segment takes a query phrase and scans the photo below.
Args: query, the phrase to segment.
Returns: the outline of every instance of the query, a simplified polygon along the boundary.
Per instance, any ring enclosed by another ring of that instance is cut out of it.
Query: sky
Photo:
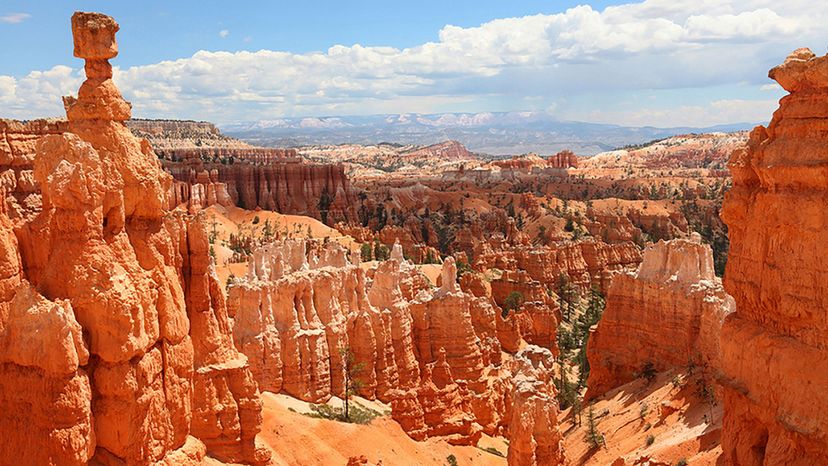
[[[828,44],[828,11],[811,0],[648,0],[641,2],[608,1],[466,0],[402,2],[380,1],[229,2],[223,1],[1,1],[0,11],[0,117],[21,119],[63,115],[61,96],[75,93],[83,79],[82,61],[72,56],[70,17],[74,10],[106,12],[119,22],[119,56],[113,59],[116,83],[133,106],[133,117],[209,120],[221,124],[288,117],[450,112],[543,111],[561,119],[635,126],[700,126],[768,120],[784,92],[767,77],[767,71],[797,47],[809,47],[821,56]]]

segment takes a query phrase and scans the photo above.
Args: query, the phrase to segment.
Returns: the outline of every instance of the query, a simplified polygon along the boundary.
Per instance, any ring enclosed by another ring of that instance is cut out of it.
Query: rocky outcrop
[[[341,165],[317,164],[304,163],[296,159],[291,160],[278,159],[267,162],[242,161],[229,164],[206,162],[187,163],[164,161],[164,167],[179,182],[186,186],[176,191],[179,203],[186,202],[190,205],[204,203],[199,199],[191,201],[190,197],[202,198],[201,192],[209,193],[211,189],[216,191],[215,203],[231,202],[239,207],[250,210],[259,208],[287,214],[307,215],[320,219],[327,223],[355,220],[356,216],[354,208],[356,197]],[[205,202],[210,203],[213,198],[207,197]],[[194,187],[200,185],[204,188]]]
[[[547,159],[547,163],[550,167],[555,168],[578,168],[578,158],[572,151],[568,150],[564,150],[548,157]]]
[[[34,179],[33,171],[36,141],[41,137],[51,134],[61,134],[67,131],[68,121],[55,119],[43,120],[20,121],[0,119],[0,212],[4,212],[13,219],[17,219],[31,216],[37,213],[42,205],[37,184]]]
[[[533,346],[528,346],[517,354],[513,362],[515,373],[511,394],[510,444],[508,448],[507,459],[509,466],[565,465],[565,457],[562,447],[562,436],[558,428],[558,412],[554,386],[551,382],[551,372],[554,356],[547,350]]]
[[[603,290],[607,289],[612,278],[616,274],[637,266],[641,261],[641,252],[635,244],[628,242],[609,244],[601,241],[591,240],[575,242],[562,242],[538,247],[516,244],[509,238],[492,238],[490,242],[481,244],[475,254],[475,266],[485,269],[497,268],[503,270],[525,270],[532,279],[542,283],[556,283],[561,275],[567,276],[569,281],[584,290],[588,290],[592,284]]]
[[[799,49],[769,73],[790,94],[780,100],[780,106],[767,128],[760,126],[753,130],[746,149],[734,151],[729,164],[735,182],[725,199],[722,216],[728,226],[731,247],[723,285],[735,299],[737,311],[726,319],[721,336],[724,395],[722,446],[725,463],[737,465],[783,464],[802,465],[828,463],[828,403],[824,389],[828,384],[828,300],[828,274],[822,261],[828,238],[828,214],[824,208],[828,191],[828,156],[824,129],[828,123],[828,57],[816,57],[809,49]]]
[[[436,144],[401,153],[401,157],[408,162],[420,165],[427,163],[436,164],[452,161],[465,160],[473,160],[477,158],[476,155],[468,151],[464,145],[457,141],[451,140],[447,140]]]
[[[341,165],[304,163],[294,149],[256,147],[241,141],[224,135],[212,124],[205,122],[166,120],[130,120],[127,125],[138,137],[146,137],[161,160],[165,170],[172,174],[175,181],[171,191],[170,203],[172,207],[184,204],[189,210],[194,212],[210,205],[233,205],[250,210],[258,208],[286,213],[313,216],[326,222],[351,221],[356,218],[354,209],[355,195]]]
[[[713,270],[712,250],[696,234],[690,239],[677,239],[666,242],[661,241],[644,250],[643,260],[635,274],[619,274],[613,280],[606,299],[606,307],[599,323],[589,336],[587,354],[590,366],[586,398],[591,399],[639,377],[646,365],[659,372],[674,367],[686,367],[690,362],[716,370],[720,367],[719,335],[723,318],[732,311],[734,306],[732,298],[726,294]]]
[[[254,440],[261,424],[259,395],[244,358],[233,347],[222,292],[210,263],[205,222],[164,210],[171,177],[163,172],[148,143],[132,136],[124,124],[131,111],[114,84],[109,59],[117,55],[115,35],[120,26],[111,18],[102,14],[77,12],[71,17],[76,56],[86,60],[85,79],[77,98],[65,97],[69,127],[61,134],[49,134],[37,140],[32,175],[42,195],[42,208],[36,215],[12,221],[0,214],[0,373],[0,430],[0,463],[7,464],[198,464],[207,452],[223,461],[261,463],[268,461],[268,451],[257,448]]]

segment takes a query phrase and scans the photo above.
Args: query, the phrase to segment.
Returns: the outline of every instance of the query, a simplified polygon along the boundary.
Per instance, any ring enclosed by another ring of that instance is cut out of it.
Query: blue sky
[[[481,0],[422,0],[415,2],[375,1],[277,1],[264,2],[192,1],[37,1],[3,0],[0,4],[0,16],[23,12],[32,16],[16,24],[0,24],[0,40],[5,44],[26,43],[26,54],[13,47],[0,47],[0,74],[21,74],[59,64],[76,65],[71,54],[69,19],[74,11],[99,11],[115,17],[121,26],[117,41],[126,52],[116,60],[120,66],[138,65],[190,56],[199,50],[286,50],[297,53],[324,50],[335,44],[387,45],[402,48],[437,39],[438,32],[446,23],[470,28],[493,19],[562,11],[580,2]],[[621,2],[589,2],[596,8]],[[229,31],[226,39],[218,35],[222,30]]]
[[[603,122],[632,125],[697,126],[748,121],[766,121],[783,92],[766,77],[768,69],[797,47],[810,46],[820,54],[828,38],[823,26],[828,12],[815,9],[809,1],[731,0],[648,0],[643,2],[465,1],[382,2],[378,1],[233,2],[203,1],[80,2],[6,1],[0,2],[0,41],[21,46],[0,48],[0,117],[26,118],[61,115],[60,95],[75,92],[83,78],[81,61],[73,57],[69,19],[74,10],[101,11],[111,15],[121,24],[115,81],[134,106],[134,116],[206,119],[222,123],[283,117],[422,112],[546,111],[562,119]]]

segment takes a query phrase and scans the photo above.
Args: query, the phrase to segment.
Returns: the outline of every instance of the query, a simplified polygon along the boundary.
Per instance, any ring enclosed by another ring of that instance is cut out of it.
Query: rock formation
[[[634,243],[628,242],[610,244],[593,240],[577,242],[565,242],[539,247],[529,247],[519,244],[507,237],[494,237],[487,243],[482,243],[475,253],[475,265],[482,268],[494,268],[504,270],[525,270],[529,277],[541,283],[556,283],[561,275],[565,275],[570,282],[585,290],[593,284],[606,291],[612,278],[615,274],[636,266],[641,262],[641,253]]]
[[[768,74],[790,93],[783,98],[768,127],[759,126],[751,132],[747,148],[733,152],[729,164],[735,184],[726,196],[722,216],[729,228],[731,248],[724,281],[725,288],[735,299],[737,311],[726,318],[721,336],[724,392],[723,454],[726,464],[741,465],[781,464],[804,465],[828,463],[828,404],[824,389],[828,384],[828,297],[828,272],[821,260],[828,240],[828,213],[825,208],[828,189],[828,156],[824,129],[828,123],[828,57],[816,57],[809,49],[799,49]]]
[[[233,205],[250,210],[258,208],[286,213],[312,216],[330,222],[355,220],[353,207],[355,196],[341,165],[325,163],[305,163],[293,149],[255,147],[242,141],[223,135],[213,124],[202,122],[168,120],[131,120],[127,123],[133,133],[140,137],[146,137],[161,160],[165,170],[172,174],[175,181],[170,202],[173,207],[184,204],[193,212],[210,205]]]
[[[35,216],[17,219],[15,224],[0,214],[0,254],[3,258],[0,274],[0,394],[0,458],[13,464],[127,464],[196,464],[208,453],[223,461],[266,463],[270,453],[255,446],[255,438],[262,422],[257,387],[244,360],[233,347],[222,291],[211,268],[204,220],[165,212],[171,177],[165,174],[147,142],[133,137],[124,124],[130,114],[130,104],[123,100],[113,81],[109,59],[118,55],[115,34],[120,26],[111,18],[98,13],[77,13],[71,17],[76,56],[85,59],[86,78],[76,98],[64,98],[69,124],[63,134],[50,134],[37,140],[32,174],[42,196],[42,210]]]
[[[572,151],[568,150],[564,150],[548,157],[547,160],[548,165],[554,168],[578,168],[578,158]]]
[[[230,284],[229,307],[235,317],[234,336],[237,347],[249,357],[254,374],[263,390],[282,391],[306,401],[319,402],[343,393],[343,367],[340,349],[349,348],[357,362],[364,364],[360,394],[392,404],[392,416],[412,438],[420,440],[439,435],[456,444],[475,444],[482,432],[501,433],[507,429],[512,366],[504,364],[501,341],[507,342],[506,349],[513,352],[518,350],[522,333],[532,334],[532,321],[518,329],[512,317],[504,319],[489,294],[472,295],[457,285],[457,268],[451,256],[444,261],[439,288],[433,289],[423,275],[403,258],[400,244],[392,248],[392,258],[367,271],[349,263],[343,248],[335,243],[307,243],[301,240],[284,240],[255,249],[248,276]],[[551,336],[554,343],[554,324]]]
[[[702,244],[696,233],[691,239],[677,239],[667,242],[661,241],[647,248],[643,254],[643,260],[636,273],[619,274],[612,280],[606,300],[606,306],[601,320],[589,336],[587,354],[590,366],[586,399],[591,399],[638,377],[647,365],[657,372],[674,367],[685,367],[692,361],[696,366],[720,367],[719,340],[722,319],[733,310],[733,300],[725,292],[713,270],[712,251],[708,245]]]
[[[34,162],[36,141],[41,137],[50,134],[61,134],[67,130],[68,125],[66,121],[54,119],[46,120],[33,120],[24,122],[12,120],[0,119],[0,212],[5,211],[10,218],[16,219],[32,215],[38,211],[41,207],[38,187],[34,180],[33,168]]]
[[[565,456],[562,447],[562,436],[558,429],[558,413],[553,384],[550,379],[554,356],[547,350],[533,346],[528,346],[516,355],[513,363],[516,367],[511,396],[510,440],[507,457],[508,465],[513,466],[557,465],[565,463]]]

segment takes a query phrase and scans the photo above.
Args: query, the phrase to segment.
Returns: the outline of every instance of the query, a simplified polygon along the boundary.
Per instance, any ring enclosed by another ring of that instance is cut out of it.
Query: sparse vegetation
[[[350,407],[349,416],[346,417],[342,409],[325,404],[314,404],[310,406],[312,413],[305,413],[306,416],[331,420],[339,422],[358,424],[368,424],[374,419],[382,415],[380,412],[365,407],[358,403],[352,403]]]
[[[351,396],[357,394],[359,390],[363,385],[360,376],[364,369],[365,365],[363,362],[356,362],[354,354],[349,347],[341,347],[339,351],[343,366],[344,379],[343,412],[344,418],[346,422],[350,422],[350,400]]]
[[[360,249],[361,261],[371,261],[373,257],[373,249],[370,243],[367,242],[362,244]]]
[[[652,383],[654,379],[655,379],[657,375],[657,371],[652,361],[647,361],[642,368],[640,375],[642,377],[648,382],[646,383]]]
[[[587,419],[587,431],[585,435],[585,441],[587,442],[591,449],[597,449],[605,445],[605,437],[598,429],[593,405],[590,405],[588,410]]]
[[[511,311],[515,311],[519,310],[522,305],[524,301],[524,297],[521,293],[516,291],[512,291],[504,300],[502,308],[502,317],[505,318],[508,316]]]
[[[485,447],[487,448],[482,448],[482,450],[499,457],[504,457],[506,456],[494,447]]]

